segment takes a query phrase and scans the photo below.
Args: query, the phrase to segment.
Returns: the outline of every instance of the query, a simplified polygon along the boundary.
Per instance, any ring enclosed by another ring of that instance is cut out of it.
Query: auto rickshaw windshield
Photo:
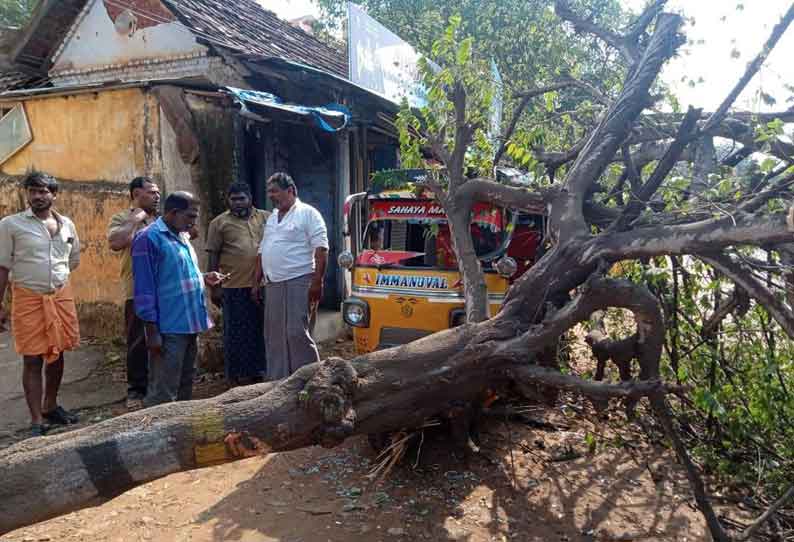
[[[364,249],[357,260],[360,265],[394,266],[448,269],[457,269],[457,263],[454,251],[450,229],[446,220],[432,219],[386,219],[375,219],[368,223],[364,238]],[[497,252],[505,245],[509,228],[505,228],[500,220],[476,221],[471,222],[470,231],[476,254],[481,258]],[[490,263],[484,262],[486,266]]]

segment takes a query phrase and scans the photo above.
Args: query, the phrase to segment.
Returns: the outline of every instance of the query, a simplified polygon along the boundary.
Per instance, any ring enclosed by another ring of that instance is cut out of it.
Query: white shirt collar
[[[303,205],[300,199],[296,197],[295,201],[285,215],[282,216],[285,218],[298,208],[299,205]],[[281,212],[277,207],[272,215],[276,217],[277,220],[280,215],[281,217]],[[282,219],[283,222],[283,217]]]

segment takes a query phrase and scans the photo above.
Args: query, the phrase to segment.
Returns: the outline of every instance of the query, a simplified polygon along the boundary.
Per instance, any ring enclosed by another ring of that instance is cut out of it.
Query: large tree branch
[[[570,22],[576,31],[589,33],[597,37],[610,46],[618,50],[630,66],[634,66],[641,58],[642,52],[639,42],[641,37],[649,26],[661,12],[668,0],[656,0],[646,7],[642,14],[629,26],[625,34],[621,35],[604,28],[591,21],[577,15],[569,5],[567,0],[558,0],[555,4],[555,11],[559,17]]]
[[[724,165],[735,166],[754,152],[762,149],[762,144],[756,141],[754,125],[759,122],[767,122],[778,119],[788,122],[794,122],[794,108],[787,111],[776,113],[761,113],[757,115],[745,112],[732,112],[718,125],[712,128],[710,132],[713,136],[731,140],[743,146],[724,161]],[[658,143],[674,139],[686,115],[665,113],[644,115],[639,119],[639,125],[633,127],[627,143],[631,146],[657,142],[656,146],[645,148],[635,153],[635,160],[639,166],[662,158],[667,149]],[[535,148],[534,157],[552,172],[577,158],[587,142],[588,137],[584,137],[567,151],[547,151]],[[770,147],[764,151],[779,159],[791,163],[794,159],[794,145],[780,138],[774,138],[767,142]],[[698,125],[700,134],[707,118],[714,113],[701,113]],[[690,161],[694,158],[685,150],[680,159]]]
[[[717,253],[705,254],[700,253],[697,257],[724,275],[744,290],[752,297],[762,304],[770,314],[790,337],[794,340],[794,312],[780,299],[763,284],[751,274],[749,270],[741,263],[726,255]]]
[[[627,81],[619,97],[605,114],[598,127],[594,130],[566,178],[566,199],[559,202],[558,209],[552,213],[553,228],[559,230],[559,237],[563,239],[570,238],[587,230],[582,211],[584,202],[590,186],[598,180],[622,144],[640,113],[650,102],[649,88],[655,80],[664,63],[672,56],[681,42],[681,36],[677,33],[682,21],[678,15],[663,14],[659,16],[654,33],[650,40],[643,56]]]
[[[493,162],[495,166],[499,163],[516,128],[520,118],[530,101],[534,98],[541,95],[568,87],[572,84],[569,80],[533,89],[516,94],[515,97],[521,98],[506,129],[501,138],[501,143],[495,155]]]
[[[778,119],[784,122],[794,122],[794,107],[782,111],[760,112],[755,112],[738,110],[730,111],[721,121],[734,121],[746,124],[757,123],[766,123]],[[654,112],[643,115],[642,119],[655,122],[661,125],[676,125],[680,123],[685,115],[684,113]],[[716,111],[703,111],[699,120],[706,120],[715,116]]]
[[[455,114],[455,130],[453,148],[449,156],[449,160],[446,164],[451,187],[456,187],[465,181],[464,169],[465,167],[465,155],[469,147],[475,130],[467,121],[467,103],[468,99],[464,85],[458,81],[454,86],[451,98],[454,106]]]
[[[566,0],[557,0],[555,3],[555,12],[558,17],[571,23],[574,27],[575,31],[588,33],[597,37],[613,48],[619,51],[629,64],[633,64],[637,62],[640,56],[639,52],[633,45],[631,41],[616,33],[606,29],[595,23],[580,16],[571,8]]]
[[[641,380],[657,379],[659,375],[659,360],[664,339],[662,318],[657,299],[643,286],[621,279],[610,279],[594,275],[582,286],[575,298],[554,314],[552,318],[532,327],[523,334],[509,341],[504,341],[493,355],[499,355],[505,352],[526,351],[530,343],[545,335],[559,335],[576,324],[589,318],[593,312],[611,307],[625,308],[633,312],[637,326],[637,335],[638,351],[642,352],[640,356]]]
[[[333,445],[353,433],[367,434],[421,424],[423,418],[443,411],[456,401],[474,398],[500,368],[481,355],[477,346],[467,347],[478,330],[494,329],[493,336],[498,336],[499,319],[476,326],[463,326],[395,349],[376,352],[349,362],[334,359],[304,367],[287,379],[254,389],[263,393],[250,399],[228,402],[229,397],[167,404],[118,417],[87,428],[46,438],[28,440],[0,452],[0,533],[88,505],[98,497],[109,498],[140,484],[176,472],[238,459],[253,454],[292,449],[313,444]],[[245,391],[235,399],[245,399]]]
[[[509,369],[508,373],[520,389],[527,389],[525,395],[532,397],[531,389],[526,388],[527,384],[539,384],[582,394],[595,399],[609,399],[613,398],[634,399],[634,400],[651,395],[656,392],[669,393],[678,393],[683,391],[681,387],[667,384],[658,379],[652,380],[627,381],[615,384],[585,380],[575,376],[563,374],[558,371],[533,365],[524,365]]]
[[[611,261],[645,258],[662,255],[676,255],[709,253],[734,245],[747,245],[758,246],[791,242],[794,237],[787,229],[784,214],[780,213],[761,218],[751,214],[739,212],[732,216],[703,220],[697,222],[673,226],[652,226],[633,229],[629,231],[602,235],[588,243],[588,247],[583,247],[582,257],[586,260],[595,260],[601,258]]]
[[[348,362],[335,358],[301,368],[287,379],[242,390],[215,399],[166,404],[118,417],[88,428],[51,437],[26,441],[0,452],[0,533],[79,508],[101,498],[112,497],[137,485],[176,472],[234,460],[258,454],[318,444],[333,446],[352,434],[366,434],[413,426],[461,401],[476,397],[484,386],[504,379],[505,371],[525,363],[529,352],[539,351],[575,322],[585,318],[593,308],[616,305],[629,307],[636,285],[623,281],[596,278],[585,287],[579,301],[526,335],[516,322],[501,315],[480,324],[467,324],[400,347],[371,353]],[[666,388],[659,382],[631,387],[598,387],[591,390],[618,396],[632,396]],[[658,357],[647,373],[650,380],[658,378]],[[540,372],[528,376],[535,380],[552,377]],[[521,345],[510,340],[519,332]],[[659,331],[660,326],[649,321],[647,325]]]
[[[507,185],[483,178],[470,179],[456,191],[456,198],[472,202],[481,201],[518,210],[541,214],[545,213],[546,207],[553,199],[557,192],[557,187],[550,187],[534,191]]]
[[[657,15],[661,13],[667,2],[667,0],[655,0],[654,2],[647,6],[643,12],[631,25],[625,35],[625,39],[629,40],[635,43],[645,31]]]
[[[732,157],[726,159],[726,165],[735,166],[754,151],[763,149],[764,143],[756,141],[755,126],[777,119],[787,122],[794,122],[794,109],[777,113],[761,113],[757,115],[746,112],[731,112],[718,124],[712,126],[708,133],[712,136],[731,140],[742,145],[742,149],[737,150]],[[645,115],[640,118],[640,125],[634,127],[629,141],[630,145],[673,139],[678,128],[685,115],[664,113]],[[765,143],[769,146],[765,151],[779,159],[791,162],[794,157],[794,145],[780,138],[773,138]],[[705,133],[703,128],[706,124],[708,118],[713,117],[714,113],[701,113],[698,124],[700,133]]]
[[[452,100],[455,113],[455,132],[453,149],[447,166],[448,180],[447,197],[442,199],[448,220],[447,220],[453,240],[453,247],[457,261],[457,265],[462,277],[464,302],[467,322],[476,323],[488,319],[488,300],[487,289],[481,263],[476,253],[470,230],[470,215],[473,201],[458,197],[458,191],[469,182],[465,174],[465,157],[476,129],[467,119],[467,99],[466,89],[461,81],[457,81],[453,88]]]
[[[588,381],[572,375],[566,375],[554,370],[524,363],[510,367],[506,370],[518,387],[531,395],[529,384],[538,384],[577,392],[598,399],[615,398],[636,399],[658,393],[682,392],[680,387],[666,385],[659,380],[659,363],[664,337],[663,319],[657,300],[646,287],[621,279],[610,279],[595,274],[579,290],[577,296],[549,318],[514,339],[503,341],[495,348],[491,355],[496,357],[505,356],[511,359],[519,359],[526,352],[537,352],[579,322],[586,320],[593,312],[611,307],[620,307],[632,311],[637,325],[637,332],[633,338],[635,343],[634,352],[641,366],[640,380],[616,384]]]
[[[614,225],[614,229],[618,231],[626,229],[639,215],[667,177],[670,172],[679,160],[684,150],[697,133],[697,119],[700,115],[700,110],[691,107],[679,128],[675,139],[668,147],[663,157],[648,179],[630,201],[619,219]]]

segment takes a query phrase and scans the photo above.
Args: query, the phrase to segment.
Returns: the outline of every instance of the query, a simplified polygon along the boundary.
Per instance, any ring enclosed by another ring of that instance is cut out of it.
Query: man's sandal
[[[29,432],[31,437],[37,437],[45,435],[49,429],[48,425],[41,424],[37,424],[33,423],[35,424],[31,424]]]
[[[66,410],[60,406],[58,406],[52,411],[41,415],[48,421],[54,424],[63,425],[68,425],[77,423],[79,420],[78,416]]]

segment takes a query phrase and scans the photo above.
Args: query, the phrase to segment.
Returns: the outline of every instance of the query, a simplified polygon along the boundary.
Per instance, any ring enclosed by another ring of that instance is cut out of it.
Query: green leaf
[[[764,173],[768,173],[774,169],[778,162],[775,158],[765,158],[760,165],[760,170]]]
[[[549,92],[544,95],[545,100],[546,110],[548,112],[553,112],[556,108],[555,104],[556,92]]]
[[[463,40],[458,48],[457,55],[457,62],[462,65],[468,63],[471,57],[473,42],[473,38],[468,38]]]

